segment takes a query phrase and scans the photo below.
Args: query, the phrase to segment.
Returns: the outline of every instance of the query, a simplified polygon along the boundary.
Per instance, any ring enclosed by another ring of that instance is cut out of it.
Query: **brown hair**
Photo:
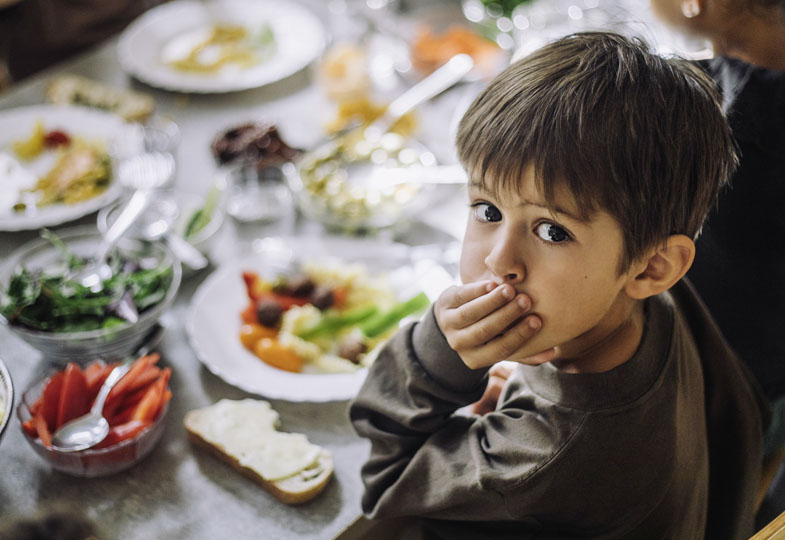
[[[584,219],[602,208],[619,222],[624,233],[625,249],[620,271],[675,233],[695,238],[721,187],[735,168],[736,158],[731,136],[712,79],[682,59],[667,59],[649,52],[644,42],[609,33],[591,32],[568,36],[545,46],[507,68],[497,76],[472,104],[461,121],[457,136],[458,153],[472,180],[494,193],[518,189],[524,167],[533,165],[538,187],[552,205],[556,186],[563,185],[572,195]]]

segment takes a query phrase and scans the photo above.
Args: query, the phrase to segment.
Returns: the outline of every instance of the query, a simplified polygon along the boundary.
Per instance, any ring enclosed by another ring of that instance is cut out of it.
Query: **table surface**
[[[225,398],[239,399],[250,395],[224,382],[202,366],[188,342],[184,326],[192,294],[215,266],[185,279],[177,299],[162,320],[166,330],[159,348],[164,363],[173,367],[171,386],[173,395],[164,436],[149,456],[127,471],[104,478],[75,478],[52,470],[31,451],[22,436],[18,420],[14,417],[0,445],[0,523],[14,517],[28,517],[42,511],[59,510],[81,514],[95,522],[104,538],[144,539],[160,538],[197,540],[219,538],[332,539],[359,517],[362,485],[358,472],[368,453],[368,444],[356,436],[347,419],[347,402],[303,403],[269,400],[281,416],[283,431],[305,433],[311,441],[333,452],[336,474],[320,497],[301,507],[283,505],[247,479],[190,445],[181,421],[187,411]],[[122,88],[135,88],[155,97],[157,113],[171,118],[179,125],[182,137],[176,155],[178,166],[174,189],[204,193],[213,181],[216,168],[208,148],[214,135],[224,128],[253,119],[278,123],[285,140],[294,145],[309,146],[322,132],[321,125],[335,110],[314,82],[312,67],[263,88],[230,94],[188,95],[161,91],[133,81],[117,63],[115,38],[84,54],[27,79],[0,94],[0,110],[44,102],[46,85],[58,73],[76,73]],[[325,235],[321,227],[296,215],[272,225],[243,224],[227,219],[211,254],[214,261],[225,260],[252,250],[255,240],[271,235]],[[395,232],[394,240],[413,245],[454,243],[461,234],[466,209],[461,194],[442,201],[409,228]],[[457,111],[478,91],[478,86],[463,85],[422,108],[421,139],[425,139],[442,162],[454,160],[449,132]],[[18,395],[47,365],[38,353],[0,326],[0,354],[8,365]],[[37,231],[0,232],[0,257],[5,258],[15,248],[37,236]],[[329,23],[323,3],[303,1]],[[95,224],[95,214],[77,220],[76,224]]]

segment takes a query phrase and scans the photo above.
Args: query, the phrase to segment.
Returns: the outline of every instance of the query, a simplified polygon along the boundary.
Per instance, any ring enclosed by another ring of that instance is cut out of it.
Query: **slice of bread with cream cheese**
[[[333,459],[329,451],[308,441],[305,435],[278,431],[279,416],[266,401],[250,399],[236,400],[223,399],[210,406],[189,411],[184,418],[184,423],[190,439],[195,445],[206,449],[258,483],[276,497],[287,504],[299,504],[312,499],[324,489],[333,473]]]

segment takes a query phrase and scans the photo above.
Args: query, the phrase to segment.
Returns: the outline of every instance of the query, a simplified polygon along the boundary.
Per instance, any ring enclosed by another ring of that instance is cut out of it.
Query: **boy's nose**
[[[488,268],[496,279],[503,283],[509,283],[514,284],[522,282],[525,277],[525,266],[522,259],[517,252],[513,237],[508,239],[501,240],[488,255],[485,259],[485,263]]]

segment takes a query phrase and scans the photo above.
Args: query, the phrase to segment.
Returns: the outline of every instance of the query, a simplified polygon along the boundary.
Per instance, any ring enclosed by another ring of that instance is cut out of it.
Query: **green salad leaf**
[[[171,266],[161,266],[145,267],[149,262],[128,259],[116,252],[108,259],[114,275],[103,283],[103,289],[97,293],[66,277],[73,271],[83,267],[86,262],[70,251],[54,233],[46,231],[41,234],[62,252],[64,265],[55,270],[44,269],[32,271],[24,267],[17,270],[10,280],[7,289],[0,300],[0,312],[11,324],[49,332],[67,332],[86,331],[112,327],[133,322],[135,316],[163,300],[171,284],[173,273]]]

